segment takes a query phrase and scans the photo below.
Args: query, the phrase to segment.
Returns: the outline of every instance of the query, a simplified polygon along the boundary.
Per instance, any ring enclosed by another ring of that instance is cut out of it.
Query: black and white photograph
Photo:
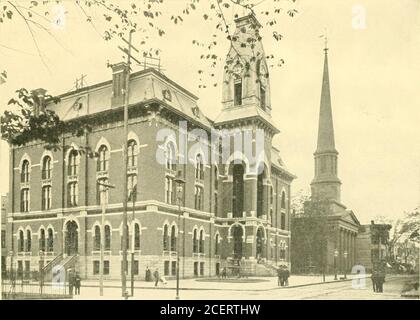
[[[420,0],[100,0],[48,1],[0,0],[0,92],[1,300],[167,300],[159,310],[160,315],[199,316],[203,314],[259,315],[262,300],[419,300],[420,242]],[[206,308],[188,307],[188,300],[210,301]]]

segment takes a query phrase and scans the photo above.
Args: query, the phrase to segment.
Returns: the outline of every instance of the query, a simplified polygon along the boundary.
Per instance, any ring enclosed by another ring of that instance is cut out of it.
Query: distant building
[[[7,209],[7,195],[2,195],[1,198],[1,250],[1,269],[2,271],[6,270],[6,259],[7,255],[6,240],[6,231],[7,213],[6,215]]]
[[[387,260],[389,252],[388,248],[389,244],[389,232],[392,226],[388,224],[376,224],[371,220],[371,224],[365,225],[361,225],[360,227],[358,236],[356,240],[357,252],[356,259],[356,263],[365,267],[368,272],[372,270],[376,264]]]
[[[335,268],[339,272],[350,271],[355,262],[356,254],[356,239],[360,224],[354,213],[341,203],[341,182],[338,176],[338,152],[335,147],[335,143],[330,88],[328,62],[328,49],[325,48],[323,76],[320,106],[317,147],[314,154],[315,166],[315,176],[311,183],[311,198],[312,204],[306,203],[303,215],[294,218],[292,233],[292,267],[294,272],[319,272],[323,269],[327,272],[334,272]],[[301,250],[296,250],[305,238],[305,233],[310,231],[299,227],[305,222],[301,219],[307,219],[309,207],[313,208],[315,201],[321,201],[327,219],[328,229],[327,243],[323,245],[314,245],[313,250],[306,250],[304,254]]]

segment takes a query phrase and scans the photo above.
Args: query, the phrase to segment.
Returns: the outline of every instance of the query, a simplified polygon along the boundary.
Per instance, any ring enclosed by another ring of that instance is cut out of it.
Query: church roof
[[[337,152],[335,148],[334,130],[333,123],[332,111],[330,91],[329,75],[328,64],[328,55],[327,53],[328,49],[325,49],[324,64],[323,77],[321,95],[320,107],[319,118],[318,137],[316,153]]]

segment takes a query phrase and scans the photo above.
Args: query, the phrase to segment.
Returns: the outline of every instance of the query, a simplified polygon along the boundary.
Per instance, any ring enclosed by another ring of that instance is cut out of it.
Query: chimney
[[[46,90],[42,88],[37,88],[39,89],[32,90],[31,93],[33,98],[34,104],[34,114],[36,117],[39,116],[40,112],[44,112],[45,110],[45,96],[47,91]]]
[[[129,69],[127,63],[122,62],[112,65],[112,89],[111,108],[123,106],[124,100],[124,96],[126,89],[125,87],[126,79]]]

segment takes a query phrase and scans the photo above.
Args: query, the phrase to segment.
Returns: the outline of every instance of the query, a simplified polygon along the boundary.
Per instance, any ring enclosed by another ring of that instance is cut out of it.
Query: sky
[[[342,182],[342,201],[364,224],[379,215],[394,219],[402,216],[403,212],[414,209],[420,203],[420,136],[418,132],[420,116],[420,0],[368,0],[350,1],[297,0],[295,7],[299,13],[295,16],[279,15],[277,26],[284,38],[279,42],[274,41],[266,27],[262,31],[265,51],[285,60],[283,65],[270,70],[272,116],[281,132],[274,138],[274,142],[287,166],[297,177],[292,186],[293,194],[302,189],[307,190],[313,177],[313,154],[316,144],[322,77],[324,40],[320,35],[328,34],[330,83],[335,132],[336,147],[339,152],[338,174]],[[59,27],[51,26],[50,31],[60,44],[45,32],[37,29],[35,35],[47,66],[42,63],[26,26],[18,17],[13,24],[0,24],[0,70],[7,70],[8,81],[0,86],[0,113],[7,109],[7,102],[18,88],[47,88],[50,94],[60,94],[73,89],[75,79],[85,73],[87,85],[111,79],[111,70],[106,67],[107,61],[118,62],[122,60],[117,40],[106,42],[99,36],[104,26],[101,22],[100,12],[92,12],[96,28],[86,22],[80,11],[70,2],[64,2],[65,18]],[[220,87],[198,88],[201,50],[192,45],[192,39],[211,39],[212,31],[204,22],[201,10],[190,15],[180,26],[165,25],[166,35],[159,39],[151,39],[152,44],[161,49],[161,61],[166,75],[199,97],[199,105],[203,112],[213,119],[220,113],[222,93]],[[8,192],[8,144],[0,142],[0,194]],[[181,11],[183,0],[165,1],[168,14]],[[219,38],[217,49],[221,57],[227,54],[229,42]],[[214,72],[217,83],[222,83],[223,68],[221,64]],[[273,5],[273,0],[264,0],[256,9]],[[225,16],[231,23],[236,10]],[[134,33],[134,45],[139,40]]]

